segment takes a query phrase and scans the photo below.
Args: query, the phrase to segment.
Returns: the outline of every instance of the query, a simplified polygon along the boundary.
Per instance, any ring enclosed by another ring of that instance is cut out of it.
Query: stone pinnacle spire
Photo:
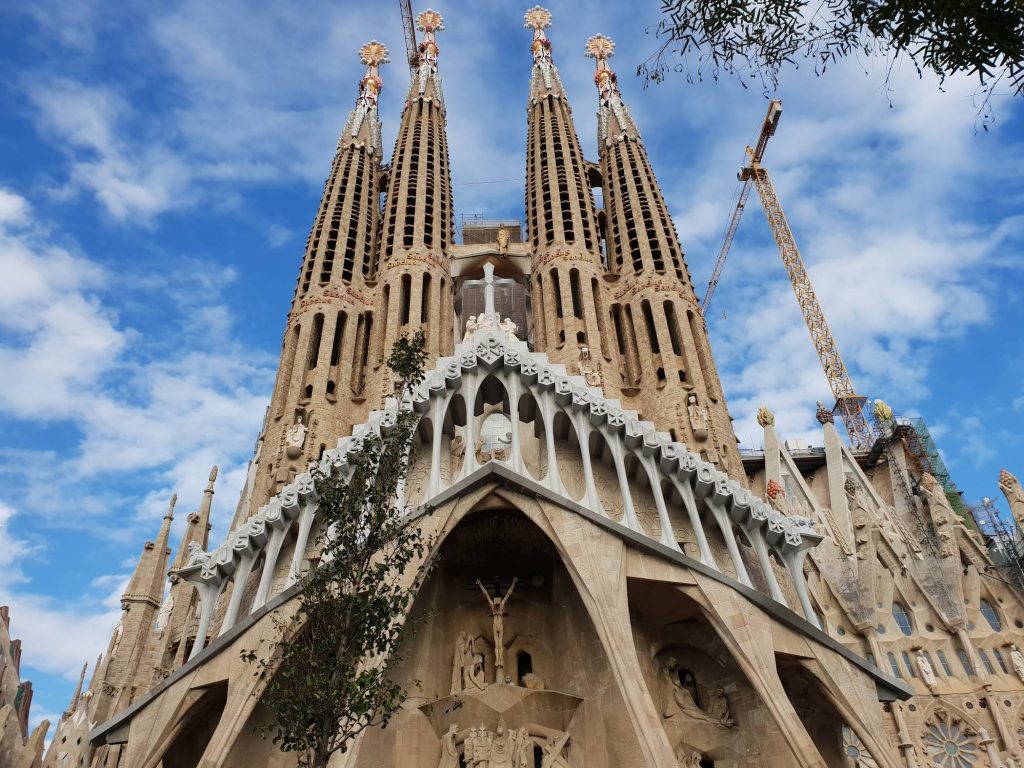
[[[600,249],[600,230],[588,170],[566,98],[552,60],[551,45],[544,30],[552,24],[549,10],[536,6],[525,13],[525,26],[533,31],[533,64],[528,105],[528,127],[526,169],[526,213],[528,233],[533,255],[533,303],[535,343],[556,362],[574,366],[593,348],[611,353],[603,339],[607,334],[600,293],[603,268]],[[598,359],[594,364],[599,370],[606,363]]]
[[[610,38],[600,33],[589,38],[586,44],[586,56],[595,59],[596,65],[594,81],[599,93],[598,125],[599,129],[599,147],[624,137],[639,139],[639,131],[621,97],[617,81],[617,75],[607,62],[614,54],[615,44]]]
[[[172,574],[172,584],[176,579],[174,572],[184,567],[187,562],[189,546],[194,542],[205,550],[208,543],[208,534],[211,527],[209,523],[216,479],[218,475],[218,467],[214,466],[210,472],[208,482],[197,512],[189,514],[187,518],[187,526],[180,543],[170,570]]]
[[[379,72],[380,65],[390,62],[387,47],[374,39],[360,47],[360,61],[367,66],[366,73],[359,83],[359,94],[341,137],[339,144],[354,143],[365,146],[370,154],[381,154],[381,125],[378,114],[378,101],[383,85]]]
[[[88,666],[88,662],[84,662],[79,680],[68,707],[64,714],[64,718],[70,717],[77,709],[81,698],[85,678]]]
[[[531,100],[542,98],[549,93],[561,98],[565,95],[558,71],[553,62],[552,45],[544,30],[551,25],[552,16],[549,10],[540,6],[534,6],[524,14],[525,27],[533,30],[534,36],[531,46],[534,62],[531,74],[530,92]]]
[[[169,553],[168,544],[170,528],[173,518],[173,512],[178,497],[175,493],[171,498],[167,511],[163,519],[160,531],[155,542],[147,540],[128,587],[121,599],[123,608],[133,602],[146,602],[155,608],[159,606],[164,592],[164,583]]]
[[[444,21],[438,12],[428,9],[417,16],[417,25],[424,35],[396,137],[384,206],[378,292],[372,332],[371,366],[380,372],[395,340],[404,333],[424,332],[428,358],[449,354],[454,350],[453,301],[449,259],[454,227],[454,210],[446,129],[446,116],[439,72],[436,33],[444,29]],[[375,404],[394,393],[392,380],[376,377]]]

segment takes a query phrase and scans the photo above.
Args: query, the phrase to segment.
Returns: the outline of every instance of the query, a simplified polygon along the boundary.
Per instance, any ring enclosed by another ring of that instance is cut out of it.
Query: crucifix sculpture
[[[519,580],[515,577],[505,595],[500,600],[496,597],[492,598],[490,594],[478,578],[476,583],[485,596],[491,609],[494,639],[495,669],[495,681],[499,683],[504,682],[504,632],[503,619],[506,605]]]

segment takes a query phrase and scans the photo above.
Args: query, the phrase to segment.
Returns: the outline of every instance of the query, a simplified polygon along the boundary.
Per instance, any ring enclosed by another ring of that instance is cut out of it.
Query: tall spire
[[[445,110],[438,65],[439,49],[436,34],[445,28],[442,16],[429,8],[417,17],[417,27],[425,34],[419,47],[419,63],[413,73],[396,140],[383,215],[380,285],[372,338],[371,364],[381,369],[395,340],[402,334],[423,329],[429,359],[454,351],[453,307],[449,259],[453,237],[454,219]],[[377,380],[377,407],[382,399],[392,394],[393,386],[381,376]]]
[[[552,46],[545,33],[552,20],[551,12],[537,5],[525,13],[525,26],[534,31],[531,46],[533,64],[529,95],[526,184],[526,218],[533,255],[533,286],[534,334],[537,348],[545,351],[553,361],[571,366],[589,358],[599,377],[612,360],[605,339],[605,316],[601,303],[603,268],[600,249],[600,232],[588,167],[582,152],[569,104],[553,61]],[[612,381],[618,378],[612,371],[604,371]],[[590,355],[591,347],[603,355]]]
[[[207,485],[197,512],[189,514],[187,518],[187,526],[183,534],[170,570],[172,583],[176,581],[174,572],[184,567],[188,559],[190,546],[193,542],[205,550],[208,544],[208,534],[211,526],[209,522],[216,480],[218,475],[218,467],[214,466],[210,471]]]
[[[78,683],[69,704],[68,708],[63,715],[63,719],[70,717],[77,710],[81,697],[85,678],[88,666],[88,661],[83,664]]]
[[[159,606],[164,592],[164,583],[170,551],[168,545],[170,527],[173,520],[173,512],[178,497],[175,493],[171,498],[158,535],[155,541],[147,541],[128,586],[121,599],[123,609],[128,610],[127,605],[134,602],[150,603],[154,608]]]
[[[274,392],[259,445],[265,449],[255,459],[248,501],[238,507],[253,513],[297,473],[366,416],[363,404],[378,263],[381,168],[381,128],[377,104],[384,85],[379,68],[389,60],[387,48],[374,39],[359,48],[359,59],[366,68],[360,81],[357,98],[343,129],[314,223],[310,232],[287,325]]]
[[[611,316],[624,379],[641,412],[663,414],[658,421],[667,425],[693,449],[739,478],[743,477],[736,443],[707,335],[679,240],[636,124],[622,98],[615,72],[608,63],[616,48],[612,39],[600,34],[587,39],[585,53],[596,62],[594,81],[598,91],[598,142],[606,220],[606,251],[609,270],[624,280],[611,294]]]

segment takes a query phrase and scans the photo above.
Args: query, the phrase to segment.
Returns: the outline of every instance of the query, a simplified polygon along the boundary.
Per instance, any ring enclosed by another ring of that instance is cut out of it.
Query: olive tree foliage
[[[719,76],[720,72],[751,77],[774,89],[780,70],[787,65],[799,66],[800,60],[810,60],[819,75],[832,63],[851,56],[883,55],[891,67],[904,58],[910,61],[919,73],[933,71],[942,83],[947,76],[966,74],[977,77],[983,110],[998,88],[1006,87],[1016,95],[1024,95],[1024,2],[1020,0],[661,0],[663,17],[654,30],[661,46],[637,71],[652,82],[660,82],[669,71],[687,72],[688,77]],[[695,58],[695,72],[689,68]]]
[[[265,685],[259,696],[274,718],[260,731],[286,752],[296,752],[301,767],[324,768],[333,753],[346,751],[355,737],[371,726],[386,726],[407,695],[392,678],[406,626],[405,616],[428,570],[423,564],[431,546],[419,529],[409,523],[398,490],[406,478],[417,418],[411,408],[400,409],[393,423],[362,438],[348,458],[351,475],[338,477],[313,469],[318,499],[318,537],[319,563],[300,580],[298,611],[292,619],[278,619],[279,640],[264,653],[248,650],[241,652]],[[422,381],[425,358],[423,334],[397,341],[388,362],[397,379],[400,400]]]

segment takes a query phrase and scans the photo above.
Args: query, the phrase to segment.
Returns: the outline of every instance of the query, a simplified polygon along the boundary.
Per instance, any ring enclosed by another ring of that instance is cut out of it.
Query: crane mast
[[[407,59],[411,69],[415,69],[419,62],[419,55],[415,29],[411,4],[411,0],[399,0],[399,2],[405,36],[405,40],[407,52]]]
[[[775,133],[781,114],[781,101],[771,100],[755,146],[746,148],[746,165],[739,170],[738,178],[743,183],[737,203],[729,222],[701,308],[705,314],[718,282],[752,186],[756,189],[820,361],[836,403],[835,409],[839,412],[854,447],[865,448],[870,446],[873,434],[862,407],[867,399],[857,395],[818,300],[775,189],[766,170],[761,163],[768,140]]]

